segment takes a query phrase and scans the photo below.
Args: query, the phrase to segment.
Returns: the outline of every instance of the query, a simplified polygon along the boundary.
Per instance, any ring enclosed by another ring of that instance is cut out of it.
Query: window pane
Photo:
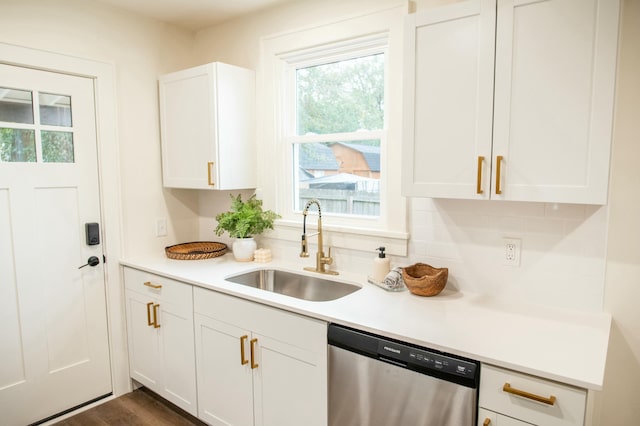
[[[321,202],[323,212],[339,214],[370,216],[380,216],[380,140],[365,141],[332,143],[315,143],[293,144],[296,174],[294,180],[297,191],[295,198],[295,211],[301,211],[307,201],[316,198]]]
[[[327,64],[297,69],[296,73],[297,99],[297,135],[304,135],[309,133],[320,134],[350,132],[361,130],[381,130],[384,124],[384,53]]]
[[[71,116],[71,100],[70,96],[42,93],[39,95],[40,111],[40,120],[41,124],[59,126],[71,127],[72,123]]]
[[[0,161],[5,162],[36,162],[35,135],[34,130],[29,130],[5,128],[0,128]]]
[[[42,131],[41,133],[43,156],[43,161],[53,163],[74,163],[74,155],[73,134],[70,132]]]
[[[17,123],[34,124],[32,102],[32,95],[30,91],[18,90],[0,87],[0,121]]]

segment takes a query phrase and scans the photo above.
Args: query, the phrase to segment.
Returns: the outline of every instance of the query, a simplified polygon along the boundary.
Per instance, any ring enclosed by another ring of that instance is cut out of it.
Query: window
[[[9,88],[0,87],[0,162],[20,162],[74,163],[74,152],[71,111],[71,98],[64,95],[41,93]]]
[[[405,11],[400,6],[366,13],[334,22],[264,38],[262,42],[263,65],[258,76],[258,116],[259,196],[282,216],[270,236],[274,240],[299,241],[302,224],[302,211],[308,198],[317,198],[321,201],[325,242],[333,247],[360,250],[385,245],[389,254],[405,256],[407,252],[406,200],[400,195],[402,126],[402,66],[403,62],[402,21]]]
[[[295,106],[295,124],[295,134],[289,137],[288,141],[292,146],[293,199],[295,211],[301,211],[308,200],[319,199],[325,213],[376,217],[380,216],[381,140],[384,135],[384,105],[385,53],[374,53],[361,56],[314,65],[295,66],[292,75],[295,80]]]

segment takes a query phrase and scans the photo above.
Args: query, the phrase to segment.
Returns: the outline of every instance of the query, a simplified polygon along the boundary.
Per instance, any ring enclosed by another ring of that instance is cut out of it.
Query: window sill
[[[323,235],[325,246],[355,250],[367,251],[371,251],[380,246],[384,246],[388,255],[407,256],[408,252],[408,246],[409,234],[405,232],[396,232],[367,228],[361,228],[332,225],[323,224]],[[300,242],[302,233],[302,222],[293,220],[277,220],[275,224],[275,229],[269,232],[268,238],[290,241]],[[316,221],[314,217],[310,217],[307,221],[307,229],[308,233],[313,233],[317,231]]]

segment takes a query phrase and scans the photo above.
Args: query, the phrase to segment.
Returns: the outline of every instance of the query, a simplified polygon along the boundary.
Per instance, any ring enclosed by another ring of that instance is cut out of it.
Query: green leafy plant
[[[240,193],[235,197],[231,194],[232,203],[231,210],[217,215],[216,218],[218,224],[215,230],[216,235],[221,236],[226,230],[232,238],[248,238],[260,234],[268,229],[273,229],[274,220],[281,216],[270,210],[264,211],[262,207],[262,201],[257,199],[255,194],[251,196],[248,200],[243,201]]]

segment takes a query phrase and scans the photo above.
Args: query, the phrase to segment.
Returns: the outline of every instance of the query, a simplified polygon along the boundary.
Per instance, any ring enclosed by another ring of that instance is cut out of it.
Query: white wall
[[[640,157],[640,0],[624,0],[623,8],[618,68],[617,91],[610,196],[609,242],[607,252],[605,302],[605,310],[613,314],[613,324],[605,380],[605,390],[602,395],[602,414],[600,424],[610,426],[634,425],[640,422],[640,211],[640,168],[638,164]]]
[[[157,87],[157,75],[192,65],[193,34],[149,19],[134,16],[93,1],[79,0],[0,0],[0,41],[105,62],[112,63],[116,69],[117,111],[121,180],[124,255],[137,255],[160,250],[173,241],[192,239],[197,236],[197,198],[195,193],[162,190],[161,179]],[[158,216],[171,218],[168,237],[155,238],[155,220]]]

